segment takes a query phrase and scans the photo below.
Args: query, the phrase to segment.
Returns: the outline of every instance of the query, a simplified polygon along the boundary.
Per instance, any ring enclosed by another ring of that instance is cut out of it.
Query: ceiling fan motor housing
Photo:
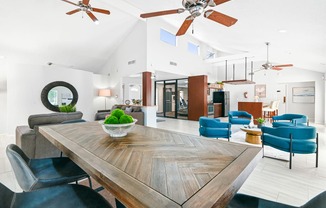
[[[196,17],[201,15],[204,10],[207,6],[207,0],[183,0],[183,2],[182,3],[186,10],[188,10],[193,17]]]

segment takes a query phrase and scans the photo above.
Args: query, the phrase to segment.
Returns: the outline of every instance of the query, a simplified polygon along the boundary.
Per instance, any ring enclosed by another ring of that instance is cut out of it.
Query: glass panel
[[[163,29],[160,29],[160,40],[171,45],[176,46],[176,36],[169,32]]]
[[[157,111],[157,116],[160,117],[164,117],[164,105],[163,103],[164,99],[163,101],[164,93],[163,94],[164,86],[164,82],[162,81],[160,82],[156,82],[156,86],[155,101],[155,105],[157,106],[156,113]]]
[[[199,53],[199,46],[192,43],[188,42],[188,51],[193,54],[198,55]]]
[[[178,97],[177,108],[177,118],[184,119],[188,119],[188,79],[183,79],[181,80],[177,80],[177,93]]]
[[[171,117],[175,118],[176,116],[176,110],[175,108],[176,104],[175,87],[175,83],[171,83],[173,84],[165,84],[165,88],[164,101],[165,99],[164,106],[165,112],[164,112],[166,117]]]

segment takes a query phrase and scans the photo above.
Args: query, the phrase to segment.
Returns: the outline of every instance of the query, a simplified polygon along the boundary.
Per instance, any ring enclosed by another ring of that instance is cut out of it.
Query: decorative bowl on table
[[[128,132],[129,132],[133,129],[135,124],[137,121],[137,119],[133,119],[133,121],[132,123],[120,124],[105,124],[104,121],[99,121],[99,122],[102,126],[103,130],[107,133],[112,137],[122,137],[126,136]]]

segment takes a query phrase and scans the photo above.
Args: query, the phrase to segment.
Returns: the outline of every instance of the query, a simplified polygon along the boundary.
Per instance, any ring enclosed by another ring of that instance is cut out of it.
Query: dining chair
[[[16,193],[12,191],[5,186],[0,182],[0,208],[43,208],[45,207],[50,208],[54,208],[58,207],[63,208],[69,208],[73,207],[84,208],[113,208],[100,194],[88,187],[80,185],[73,184],[69,184],[39,189],[28,192]]]
[[[75,182],[82,179],[88,178],[89,182],[89,186],[92,187],[91,179],[88,174],[67,157],[48,158],[40,159],[29,159],[26,155],[18,146],[14,144],[9,144],[6,149],[6,153],[8,157],[10,162],[19,185],[26,192],[38,189],[47,187]]]
[[[230,202],[227,207],[228,208],[320,208],[325,207],[326,203],[326,191],[324,191],[316,196],[300,207],[284,204],[277,202],[267,200],[256,197],[243,194],[236,194]]]
[[[277,116],[278,114],[278,109],[280,101],[278,100],[274,101],[271,101],[270,105],[268,107],[264,107],[263,110],[263,114],[264,118],[272,118],[273,116]]]

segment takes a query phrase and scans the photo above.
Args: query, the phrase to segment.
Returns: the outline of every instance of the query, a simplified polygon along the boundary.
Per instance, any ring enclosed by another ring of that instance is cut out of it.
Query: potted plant
[[[265,119],[260,117],[256,119],[255,119],[258,123],[257,127],[260,128],[264,125],[265,121]]]
[[[76,106],[75,105],[67,104],[69,105],[65,105],[59,106],[59,111],[62,112],[68,112],[66,113],[72,112],[76,112]]]
[[[216,82],[218,91],[223,91],[224,87],[224,83],[222,81],[218,81]]]

